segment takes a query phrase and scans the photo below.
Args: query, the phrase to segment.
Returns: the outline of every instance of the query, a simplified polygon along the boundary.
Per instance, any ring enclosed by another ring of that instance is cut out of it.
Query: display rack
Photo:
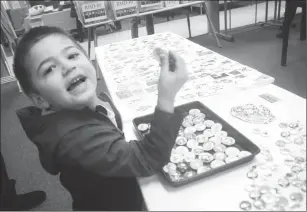
[[[208,10],[206,4],[207,0],[204,0],[200,1],[193,1],[185,3],[182,3],[178,5],[173,6],[165,7],[164,8],[150,11],[138,13],[139,14],[132,15],[129,17],[140,17],[153,14],[164,12],[172,10],[190,6],[198,4],[203,4],[204,10],[205,8],[205,13],[207,17],[209,24],[210,28],[215,39],[218,47],[222,47],[221,45],[215,28],[210,17],[207,12]],[[91,46],[91,38],[93,34],[94,43],[94,47],[97,47],[98,45],[97,37],[96,32],[96,28],[100,26],[114,22],[115,20],[108,20],[95,23],[87,24],[85,24],[81,15],[80,10],[76,9],[78,17],[84,28],[88,28],[88,53],[90,58]],[[79,4],[74,1],[75,4],[78,8]]]

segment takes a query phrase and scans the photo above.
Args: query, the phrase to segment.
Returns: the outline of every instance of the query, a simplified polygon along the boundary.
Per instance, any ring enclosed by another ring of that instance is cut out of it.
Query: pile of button
[[[280,130],[281,128],[280,137],[275,143],[275,144],[279,149],[281,156],[284,156],[283,164],[270,164],[273,160],[269,150],[266,148],[262,147],[263,155],[267,156],[270,155],[270,160],[265,156],[265,164],[253,165],[247,174],[248,178],[253,180],[252,184],[247,186],[245,189],[249,194],[250,200],[244,200],[239,205],[242,210],[250,210],[254,209],[259,210],[265,210],[286,211],[301,210],[304,206],[306,212],[306,203],[304,200],[306,197],[306,133],[303,125],[298,122],[283,122],[279,124]]]
[[[163,170],[172,182],[177,182],[209,171],[233,162],[245,157],[249,156],[253,153],[244,150],[236,144],[235,138],[228,136],[227,132],[223,130],[222,124],[216,123],[212,120],[206,119],[206,115],[198,109],[194,108],[189,110],[188,115],[184,118],[176,140],[176,142],[172,151],[169,163],[163,167]]]

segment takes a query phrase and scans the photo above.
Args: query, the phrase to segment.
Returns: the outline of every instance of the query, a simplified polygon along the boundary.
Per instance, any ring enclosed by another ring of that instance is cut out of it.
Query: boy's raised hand
[[[185,83],[188,79],[188,75],[187,68],[186,64],[182,57],[180,57],[176,52],[170,51],[168,54],[164,52],[159,54],[160,56],[160,60],[161,70],[158,85],[158,105],[160,108],[165,106],[168,112],[173,112],[173,107],[171,110],[170,105],[174,106],[174,101],[177,93],[180,89]]]

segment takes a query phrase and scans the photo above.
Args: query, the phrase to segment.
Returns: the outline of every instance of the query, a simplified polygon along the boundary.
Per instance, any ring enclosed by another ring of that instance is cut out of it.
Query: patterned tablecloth
[[[202,99],[210,96],[228,92],[232,92],[257,86],[270,84],[274,82],[274,78],[261,73],[252,68],[239,63],[201,46],[173,33],[167,32],[152,35],[110,44],[96,48],[97,59],[112,97],[117,105],[125,120],[146,114],[152,113],[157,101],[157,86],[160,68],[158,63],[153,57],[152,52],[155,47],[162,47],[174,50],[180,54],[185,60],[187,64],[189,73],[189,80],[179,92],[175,101],[175,105],[181,104]]]

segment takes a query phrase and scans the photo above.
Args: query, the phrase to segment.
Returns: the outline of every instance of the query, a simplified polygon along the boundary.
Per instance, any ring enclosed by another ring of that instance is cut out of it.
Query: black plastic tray
[[[192,177],[183,179],[179,181],[171,181],[168,175],[162,169],[161,171],[164,177],[171,186],[176,187],[181,186],[212,175],[217,174],[225,170],[227,170],[248,162],[254,159],[254,158],[260,151],[259,147],[253,143],[247,138],[216,114],[208,108],[201,103],[197,101],[189,103],[176,107],[176,113],[184,114],[184,116],[188,115],[189,110],[194,108],[199,109],[203,114],[204,112],[206,116],[205,120],[209,119],[219,123],[223,125],[223,130],[227,132],[229,136],[233,137],[237,142],[232,146],[236,147],[241,150],[245,150],[251,152],[251,155],[242,158],[235,161],[216,168],[210,170],[200,174],[198,174]],[[137,126],[142,123],[150,123],[153,115],[148,115],[133,119],[133,123],[137,133],[142,140],[144,138],[144,134],[138,130]]]

